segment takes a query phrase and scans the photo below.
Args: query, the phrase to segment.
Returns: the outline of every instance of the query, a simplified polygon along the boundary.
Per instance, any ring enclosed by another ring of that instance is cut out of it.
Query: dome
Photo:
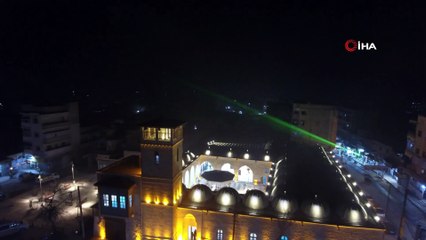
[[[199,184],[194,186],[193,186],[190,191],[189,197],[192,202],[198,203],[202,203],[206,201],[211,198],[212,194],[212,193],[209,187],[205,185]]]
[[[323,222],[329,215],[329,208],[327,204],[319,199],[316,195],[313,200],[307,201],[302,205],[302,208],[305,215],[313,221],[316,222]]]
[[[273,205],[274,210],[282,216],[286,216],[290,214],[295,212],[297,208],[297,202],[291,198],[285,195],[283,195],[279,197],[274,198]]]
[[[258,190],[250,190],[245,194],[245,198],[244,202],[245,206],[251,209],[255,210],[259,210],[265,208],[268,204],[268,200],[263,192]]]
[[[227,187],[220,189],[216,197],[216,201],[219,205],[224,206],[226,207],[235,205],[237,203],[238,199],[238,193],[235,189]]]
[[[360,206],[354,201],[356,200],[352,200],[352,203],[340,209],[341,210],[339,215],[343,220],[345,222],[351,225],[356,226],[360,226],[362,225],[364,221],[366,216],[364,212]]]

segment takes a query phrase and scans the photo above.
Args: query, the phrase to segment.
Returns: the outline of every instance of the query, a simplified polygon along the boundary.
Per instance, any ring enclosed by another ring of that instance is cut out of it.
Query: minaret
[[[141,208],[143,229],[141,234],[152,237],[173,237],[173,212],[176,204],[182,193],[182,164],[183,142],[183,122],[175,120],[163,119],[143,123],[141,129],[142,138],[141,145],[141,165],[142,169],[141,190],[142,207]]]

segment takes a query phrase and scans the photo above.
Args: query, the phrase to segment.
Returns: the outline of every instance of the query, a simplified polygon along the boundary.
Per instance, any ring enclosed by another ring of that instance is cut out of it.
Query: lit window
[[[284,235],[283,234],[280,238],[280,240],[288,240],[288,237]]]
[[[160,157],[158,152],[155,152],[154,156],[155,162],[157,165],[160,163]]]
[[[255,233],[250,233],[249,238],[251,240],[257,240],[257,234]]]
[[[167,128],[160,128],[158,131],[158,140],[161,141],[170,141],[171,139],[171,129]]]
[[[107,194],[103,194],[103,204],[105,207],[109,207],[109,195]]]
[[[115,195],[111,195],[111,199],[112,205],[113,208],[117,208],[118,207],[117,196]]]
[[[120,199],[120,207],[121,209],[125,209],[126,207],[126,201],[124,196],[120,196],[119,201]]]
[[[132,195],[129,195],[129,207],[132,207]]]
[[[222,229],[218,229],[217,232],[217,240],[223,240],[223,230]]]
[[[143,131],[143,136],[144,140],[154,140],[155,142],[156,138],[156,129],[154,128],[144,128]]]

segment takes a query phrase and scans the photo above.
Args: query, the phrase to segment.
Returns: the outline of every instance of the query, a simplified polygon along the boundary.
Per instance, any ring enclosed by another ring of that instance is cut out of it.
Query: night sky
[[[139,89],[144,96],[161,100],[158,96],[168,91],[183,91],[188,87],[181,82],[191,82],[231,98],[267,100],[298,100],[362,108],[374,106],[387,106],[390,111],[403,111],[403,105],[411,101],[422,101],[425,97],[425,22],[422,5],[405,1],[295,1],[150,1],[16,0],[1,0],[0,5],[0,102],[7,104],[17,104],[39,100],[54,101],[70,96],[73,89],[79,94],[99,95],[107,100]],[[378,50],[349,53],[344,48],[344,44],[349,38],[367,42],[374,42]]]
[[[398,1],[352,1],[348,4],[341,1],[320,3],[316,1],[283,1],[277,2],[239,1],[53,1],[8,0],[0,2],[0,77],[2,85],[0,97],[19,101],[21,97],[33,97],[54,92],[69,92],[74,89],[90,92],[99,91],[113,92],[130,90],[138,88],[148,91],[156,88],[160,84],[170,84],[179,80],[190,81],[232,97],[246,97],[253,96],[277,98],[296,98],[314,102],[319,100],[332,103],[354,104],[380,100],[419,98],[425,77],[425,22],[420,5]],[[378,51],[360,51],[352,53],[344,51],[344,43],[348,38],[375,43]]]

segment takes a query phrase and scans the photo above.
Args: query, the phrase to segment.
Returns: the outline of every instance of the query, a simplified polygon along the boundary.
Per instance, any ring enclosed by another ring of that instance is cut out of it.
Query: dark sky
[[[164,90],[164,86],[182,81],[194,82],[230,97],[286,99],[300,99],[317,102],[362,106],[374,102],[398,102],[421,98],[421,89],[425,87],[425,21],[421,5],[403,1],[291,1],[143,1],[23,0],[0,0],[0,97],[9,102],[30,101],[35,98],[58,98],[74,89],[81,92],[109,94],[122,94],[135,89],[140,89],[146,94]],[[348,38],[368,42],[374,42],[378,50],[349,53],[344,50],[344,43]]]

